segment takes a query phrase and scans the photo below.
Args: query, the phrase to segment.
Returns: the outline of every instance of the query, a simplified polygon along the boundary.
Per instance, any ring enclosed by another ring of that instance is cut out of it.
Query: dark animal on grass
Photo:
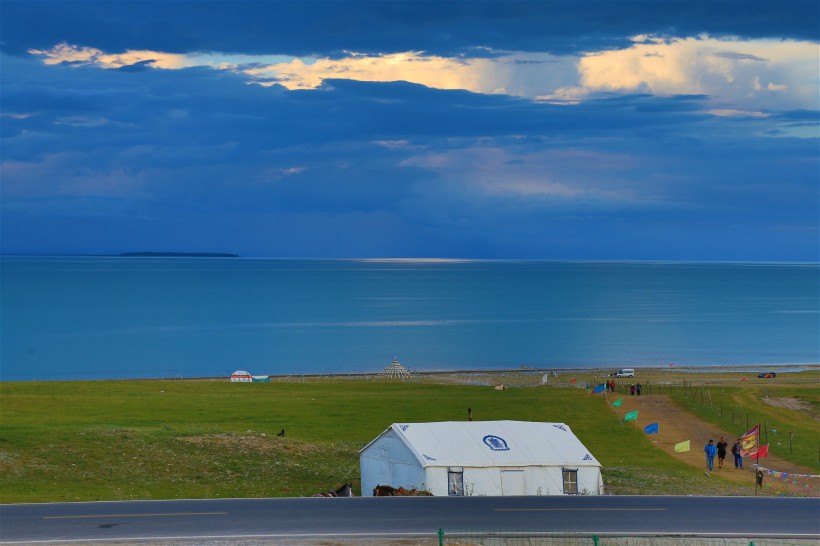
[[[342,486],[335,490],[327,492],[321,492],[313,495],[313,497],[353,497],[354,495],[353,491],[352,484],[348,483],[342,484]]]
[[[373,496],[396,496],[396,488],[388,485],[377,485],[373,490]]]
[[[283,429],[282,428],[281,432],[277,433],[276,437],[284,437],[285,435],[285,430]]]
[[[386,485],[377,485],[373,492],[373,496],[433,496],[429,491],[417,489],[416,488],[408,489],[401,487],[396,488]]]
[[[396,492],[396,496],[433,496],[431,492],[425,490],[413,488],[411,489],[406,489],[402,487],[399,487]]]

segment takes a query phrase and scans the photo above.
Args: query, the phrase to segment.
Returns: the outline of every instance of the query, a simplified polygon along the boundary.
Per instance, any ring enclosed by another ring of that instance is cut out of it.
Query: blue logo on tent
[[[425,454],[422,454],[425,459],[431,461],[436,461],[436,459]]]
[[[559,424],[553,424],[554,427],[566,432],[566,428],[563,425]]]
[[[583,459],[584,460],[593,460],[591,456],[588,454],[587,453]]]
[[[402,431],[406,431],[409,427],[409,425],[400,425],[400,427]]]
[[[497,451],[506,451],[510,450],[505,440],[497,436],[492,435],[488,435],[483,438],[483,442],[492,450]]]

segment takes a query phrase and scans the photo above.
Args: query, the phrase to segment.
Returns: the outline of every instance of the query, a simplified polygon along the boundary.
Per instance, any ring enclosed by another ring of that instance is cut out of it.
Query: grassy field
[[[539,387],[531,374],[509,374],[497,377],[461,378],[434,376],[411,382],[336,379],[276,380],[270,383],[239,384],[222,381],[87,381],[4,383],[0,389],[0,501],[4,503],[97,500],[240,497],[308,496],[351,480],[358,492],[359,466],[358,451],[393,422],[465,420],[470,407],[475,420],[526,420],[566,422],[603,465],[606,491],[615,494],[753,494],[752,484],[724,483],[704,477],[702,472],[660,452],[645,436],[623,428],[604,399],[557,380]],[[702,403],[691,388],[684,397],[680,376],[645,376],[648,385],[664,386],[699,418],[727,423],[727,406],[733,404],[745,411],[766,422],[770,437],[792,431],[798,440],[791,452],[779,445],[779,456],[816,470],[818,453],[818,371],[779,377],[776,383],[749,382],[735,385],[735,376],[709,386],[712,405]],[[764,396],[802,400],[812,411],[789,410],[760,402]],[[489,385],[504,381],[512,387],[501,392]],[[716,399],[723,400],[723,417],[715,410]],[[687,376],[690,386],[700,378]],[[284,438],[275,435],[284,428]]]

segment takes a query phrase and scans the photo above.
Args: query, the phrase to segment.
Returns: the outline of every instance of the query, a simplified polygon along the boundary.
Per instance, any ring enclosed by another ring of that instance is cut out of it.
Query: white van
[[[635,372],[634,369],[628,368],[627,368],[619,370],[616,374],[616,378],[630,378],[635,376]]]

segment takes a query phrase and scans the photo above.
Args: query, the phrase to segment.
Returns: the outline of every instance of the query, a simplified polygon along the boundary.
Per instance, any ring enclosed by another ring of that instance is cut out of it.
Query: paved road
[[[317,539],[322,537],[346,538],[369,538],[434,537],[440,527],[451,530],[535,531],[630,535],[667,534],[754,537],[779,537],[820,539],[820,498],[733,497],[566,496],[542,497],[485,497],[299,498],[109,502],[0,505],[0,539],[3,543],[110,541],[237,538]]]

